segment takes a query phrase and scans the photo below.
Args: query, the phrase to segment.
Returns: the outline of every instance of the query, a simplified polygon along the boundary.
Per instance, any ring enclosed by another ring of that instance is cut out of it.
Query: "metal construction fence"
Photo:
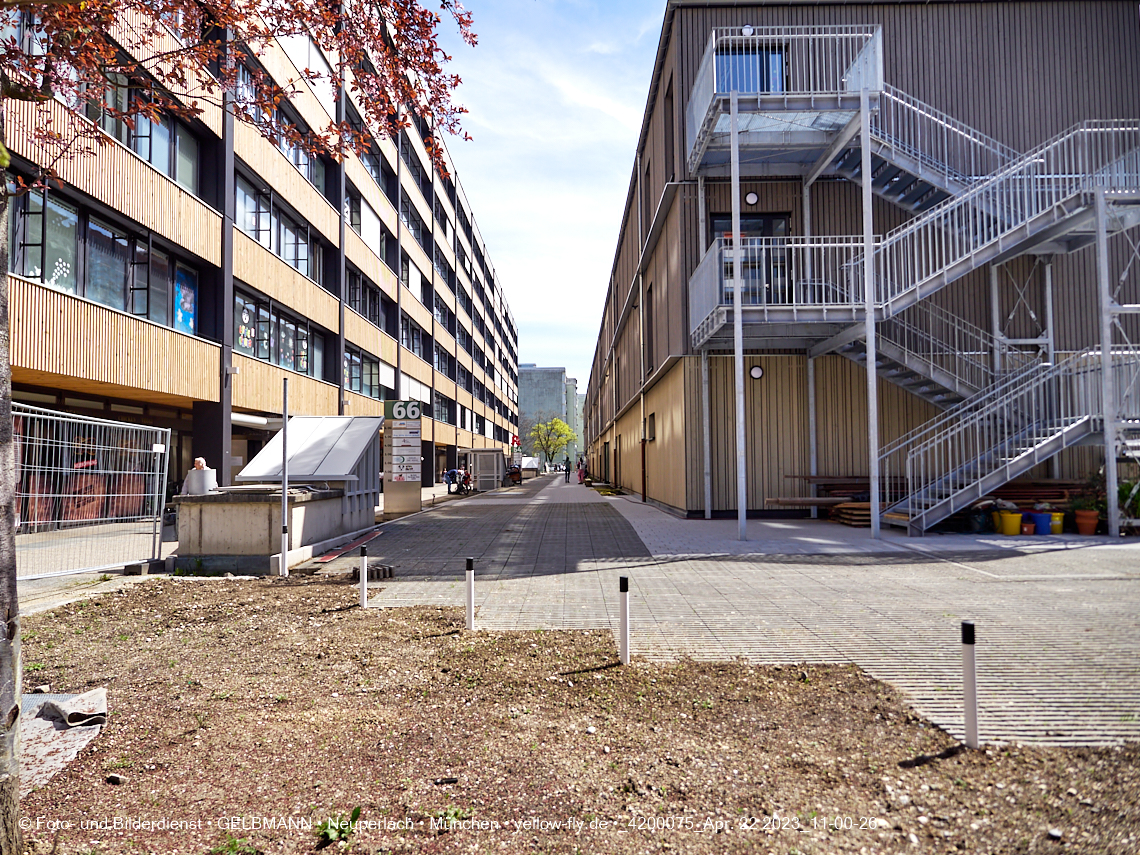
[[[130,563],[159,557],[160,541],[170,430],[129,424],[64,413],[13,403],[13,437],[17,474],[16,505],[16,538],[17,576],[24,579],[120,567]]]

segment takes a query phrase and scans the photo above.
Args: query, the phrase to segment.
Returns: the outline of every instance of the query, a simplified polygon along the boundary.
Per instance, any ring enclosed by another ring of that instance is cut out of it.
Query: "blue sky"
[[[566,368],[585,393],[665,6],[664,0],[612,0],[602,3],[570,0],[467,0],[466,7],[474,13],[479,43],[474,49],[463,45],[445,20],[440,39],[453,58],[451,69],[464,80],[454,99],[470,111],[463,124],[474,140],[448,139],[448,148],[519,327],[519,361]]]

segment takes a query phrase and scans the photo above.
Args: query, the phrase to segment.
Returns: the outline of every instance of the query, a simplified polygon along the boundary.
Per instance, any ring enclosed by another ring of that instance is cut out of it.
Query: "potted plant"
[[[1095,498],[1088,496],[1080,496],[1073,500],[1072,505],[1078,532],[1083,535],[1094,535],[1099,521],[1100,513],[1097,507],[1097,502]]]

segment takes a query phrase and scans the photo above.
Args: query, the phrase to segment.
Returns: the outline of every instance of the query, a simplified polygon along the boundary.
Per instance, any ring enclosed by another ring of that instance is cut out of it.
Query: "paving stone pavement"
[[[617,629],[618,575],[630,577],[632,653],[652,661],[743,658],[762,663],[857,663],[872,675],[900,687],[919,712],[962,739],[960,620],[976,620],[980,728],[982,740],[1053,744],[1112,744],[1140,737],[1140,545],[1111,543],[1107,538],[1007,538],[963,535],[910,539],[889,533],[873,542],[866,531],[820,521],[749,521],[749,542],[735,541],[736,521],[680,520],[639,502],[606,497],[559,477],[458,501],[387,525],[375,549],[397,572],[370,601],[375,606],[426,604],[462,606],[464,557],[476,558],[477,627],[489,629]]]

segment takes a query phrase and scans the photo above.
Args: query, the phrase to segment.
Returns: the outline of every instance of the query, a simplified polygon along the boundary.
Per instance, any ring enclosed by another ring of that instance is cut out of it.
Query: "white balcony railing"
[[[738,27],[713,29],[699,68],[686,110],[687,149],[690,159],[701,134],[708,130],[710,111],[716,111],[715,100],[734,91],[747,96],[768,95],[785,96],[832,96],[857,94],[865,83],[869,91],[880,92],[883,85],[883,73],[880,29],[876,26],[836,26],[832,27]]]
[[[740,277],[742,306],[783,306],[842,307],[848,310],[863,305],[862,268],[858,260],[863,250],[862,237],[831,237],[743,238],[740,249]],[[734,264],[731,238],[716,238],[690,280],[690,310],[691,332],[696,330],[718,307],[733,306],[733,286]]]

